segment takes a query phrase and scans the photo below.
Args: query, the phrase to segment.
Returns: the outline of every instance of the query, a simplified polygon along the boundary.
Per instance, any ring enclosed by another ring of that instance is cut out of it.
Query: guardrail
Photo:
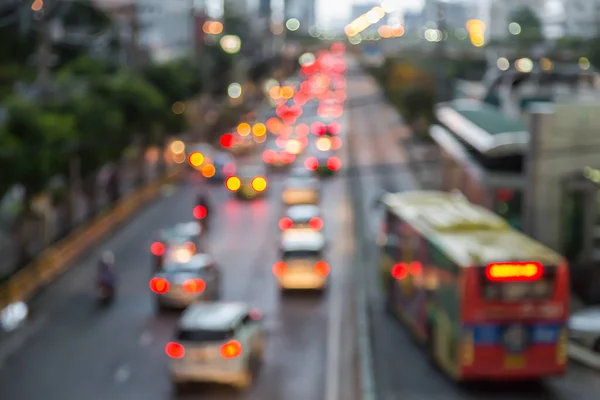
[[[66,270],[77,258],[140,208],[158,195],[161,185],[181,179],[183,170],[178,168],[159,179],[150,183],[134,192],[122,200],[112,209],[97,217],[91,222],[75,230],[64,239],[43,251],[36,259],[19,271],[5,283],[0,286],[0,310],[13,303],[22,301],[26,302],[42,288],[51,282]]]

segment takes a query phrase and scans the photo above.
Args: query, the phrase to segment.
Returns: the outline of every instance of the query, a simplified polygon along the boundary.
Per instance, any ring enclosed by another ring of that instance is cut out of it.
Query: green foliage
[[[164,110],[169,107],[166,103],[165,98],[160,91],[139,76],[135,75],[128,71],[122,71],[110,79],[109,79],[107,87],[108,100],[114,104],[118,104],[124,115],[124,126],[127,131],[143,134],[145,139],[156,139],[151,137],[157,124],[161,123],[160,116],[164,116]]]
[[[6,103],[9,116],[4,128],[2,142],[2,155],[3,163],[8,167],[15,182],[22,183],[27,189],[29,193],[35,193],[43,189],[50,178],[56,174],[67,170],[68,160],[64,155],[65,151],[68,152],[77,137],[76,122],[73,115],[52,111],[43,110],[36,104],[22,98],[15,97]]]
[[[149,82],[162,92],[167,102],[171,104],[177,101],[182,101],[197,95],[202,90],[202,83],[199,69],[185,60],[178,60],[167,63],[159,64],[153,64],[147,68],[144,75]]]
[[[510,21],[519,24],[521,28],[521,32],[517,35],[512,36],[509,42],[514,45],[518,46],[519,50],[530,50],[531,47],[544,42],[543,28],[542,23],[533,10],[530,7],[524,6],[523,7],[516,9],[511,15]]]

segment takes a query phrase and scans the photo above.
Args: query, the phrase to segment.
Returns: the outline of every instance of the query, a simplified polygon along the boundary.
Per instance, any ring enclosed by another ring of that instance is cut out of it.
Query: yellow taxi
[[[282,290],[324,290],[328,285],[328,278],[330,271],[330,266],[324,259],[324,253],[326,246],[326,240],[324,236],[321,232],[310,229],[300,230],[299,229],[283,231],[281,239],[280,256],[280,260],[273,265],[272,269],[273,273],[276,278],[279,285]]]
[[[255,199],[264,196],[268,187],[268,183],[264,167],[254,166],[248,166],[244,167],[241,167],[238,174],[230,177],[225,181],[226,188],[232,192],[235,193],[238,198],[249,200]]]
[[[295,169],[292,172],[290,177],[285,181],[282,193],[282,201],[286,206],[306,204],[318,204],[320,201],[320,184],[318,179],[314,177],[313,172],[302,169]]]

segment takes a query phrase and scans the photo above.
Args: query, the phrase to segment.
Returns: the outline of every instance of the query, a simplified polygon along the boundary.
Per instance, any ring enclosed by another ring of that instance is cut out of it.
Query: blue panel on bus
[[[472,331],[474,344],[479,345],[493,345],[502,342],[504,331],[514,325],[465,325],[463,330],[467,333]],[[558,342],[562,325],[556,324],[539,324],[535,325],[526,326],[528,342],[532,344],[552,344]]]

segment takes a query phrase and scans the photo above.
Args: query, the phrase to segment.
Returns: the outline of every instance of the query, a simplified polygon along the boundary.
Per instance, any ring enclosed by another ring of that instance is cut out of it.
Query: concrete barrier
[[[0,285],[0,310],[12,303],[21,301],[26,302],[41,289],[59,276],[81,255],[119,225],[130,217],[144,205],[156,197],[159,193],[162,185],[177,181],[183,177],[183,169],[177,168],[161,178],[142,187],[123,199],[112,209],[98,216],[91,222],[81,227],[76,228],[69,236],[43,251],[36,259],[19,271],[6,282]]]

